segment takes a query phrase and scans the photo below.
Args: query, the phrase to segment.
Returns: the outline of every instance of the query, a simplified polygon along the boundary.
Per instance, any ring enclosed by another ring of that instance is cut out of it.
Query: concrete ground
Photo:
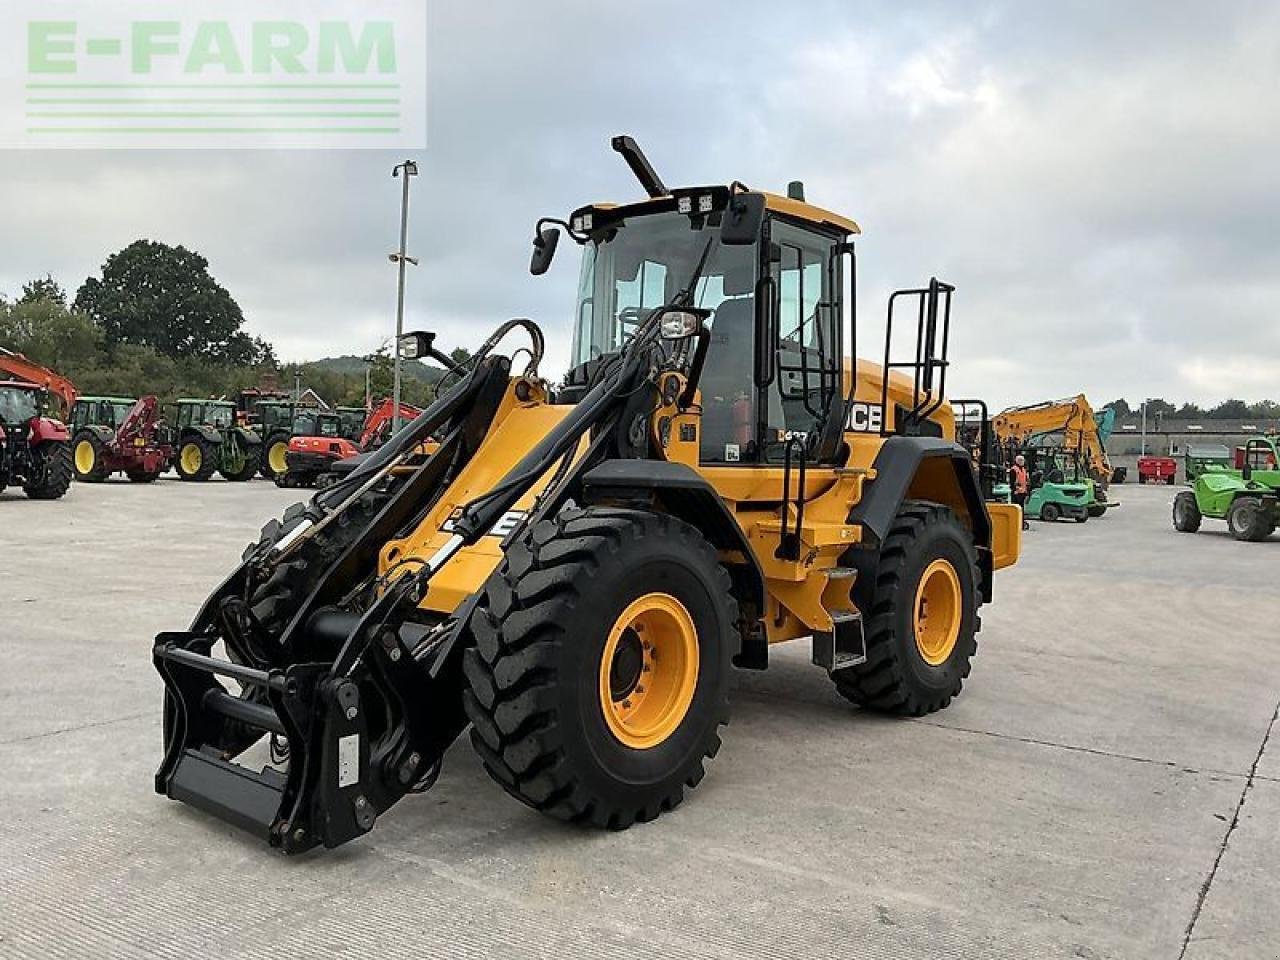
[[[161,687],[148,655],[156,631],[182,627],[262,522],[297,496],[266,483],[188,485],[166,479],[152,486],[78,486],[58,504],[0,495],[0,655],[0,957],[358,956],[363,957],[881,957],[1271,958],[1280,957],[1280,731],[1273,731],[1280,694],[1280,600],[1274,587],[1280,535],[1261,545],[1234,543],[1211,521],[1199,536],[1175,534],[1168,519],[1173,488],[1115,487],[1122,508],[1089,524],[1032,525],[1021,564],[998,575],[972,676],[962,696],[945,712],[919,721],[881,719],[846,706],[800,643],[775,650],[770,671],[741,676],[722,752],[682,808],[617,835],[565,827],[517,805],[487,779],[465,738],[454,747],[436,788],[386,813],[370,836],[335,851],[288,860],[216,821],[152,793],[152,774],[159,757]]]

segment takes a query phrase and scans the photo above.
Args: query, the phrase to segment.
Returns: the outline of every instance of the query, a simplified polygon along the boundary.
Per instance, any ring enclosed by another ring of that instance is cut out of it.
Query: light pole
[[[394,361],[393,368],[393,404],[392,433],[400,430],[401,370],[400,338],[403,334],[403,324],[406,272],[406,263],[419,264],[416,259],[408,256],[406,250],[407,238],[410,178],[418,174],[418,169],[415,161],[407,160],[393,168],[393,177],[401,177],[403,181],[399,249],[390,255],[390,261],[398,265],[398,294]]]

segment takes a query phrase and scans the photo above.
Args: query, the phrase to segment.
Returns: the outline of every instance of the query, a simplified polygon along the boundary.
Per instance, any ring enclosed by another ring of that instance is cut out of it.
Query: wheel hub
[[[932,666],[939,666],[946,662],[954,650],[960,631],[963,608],[959,577],[949,561],[939,558],[930,563],[921,575],[916,592],[913,628],[918,652],[924,661]]]
[[[697,686],[699,658],[697,634],[691,615],[680,601],[666,593],[647,593],[628,605],[616,619],[608,635],[602,655],[599,678],[599,701],[609,731],[623,744],[634,749],[648,749],[662,743],[678,729],[689,710]]]

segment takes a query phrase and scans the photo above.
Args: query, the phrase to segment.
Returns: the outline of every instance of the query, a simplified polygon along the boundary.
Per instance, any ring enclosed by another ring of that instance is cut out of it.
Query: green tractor
[[[300,405],[292,400],[259,400],[254,409],[253,422],[261,437],[261,447],[259,471],[264,478],[273,480],[287,471],[286,456],[290,439],[296,435],[295,422],[300,415],[312,411],[313,407]]]
[[[1196,476],[1192,489],[1178,493],[1173,504],[1172,517],[1175,530],[1190,533],[1198,531],[1204,518],[1225,520],[1230,534],[1237,540],[1256,542],[1268,538],[1280,524],[1280,457],[1275,438],[1254,437],[1237,450],[1236,469],[1207,470]]]
[[[262,443],[258,433],[248,427],[237,423],[235,403],[223,400],[179,399],[173,423],[175,435],[173,467],[183,481],[206,481],[217,471],[229,481],[247,481],[257,473],[260,465]]]

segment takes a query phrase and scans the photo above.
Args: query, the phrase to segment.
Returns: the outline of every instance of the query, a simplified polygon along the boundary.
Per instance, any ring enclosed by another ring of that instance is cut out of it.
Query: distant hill
[[[363,376],[367,365],[366,361],[361,357],[352,354],[307,362],[306,366],[346,376]],[[434,384],[440,379],[444,372],[443,368],[428,363],[413,361],[407,361],[402,364],[402,375],[407,379],[419,380],[427,384]]]

